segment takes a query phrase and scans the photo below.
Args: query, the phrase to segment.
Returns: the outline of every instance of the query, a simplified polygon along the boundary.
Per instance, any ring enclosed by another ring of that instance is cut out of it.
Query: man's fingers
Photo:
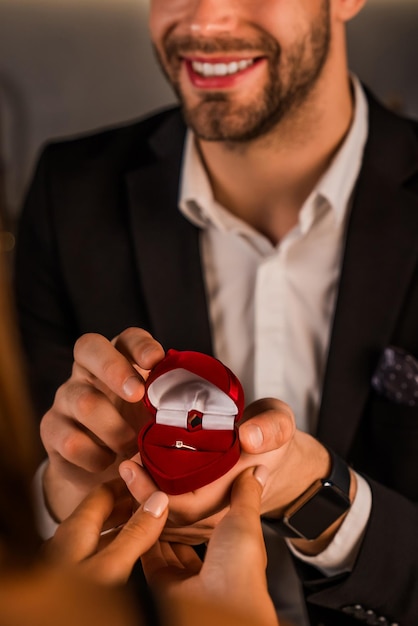
[[[41,422],[40,433],[45,448],[50,456],[56,454],[69,463],[90,472],[102,472],[113,463],[117,455],[125,457],[133,453],[137,448],[137,439],[135,431],[103,394],[84,385],[66,383],[57,393],[54,405],[44,416]],[[75,397],[71,400],[73,393]]]
[[[141,558],[141,560],[146,578],[149,584],[153,587],[166,587],[196,575],[200,572],[202,566],[202,562],[192,547],[179,544],[174,544],[163,541],[159,541],[150,548]]]
[[[239,429],[239,434],[241,446],[244,451],[250,454],[259,454],[271,451],[281,447],[290,441],[294,434],[295,430],[295,422],[293,414],[289,406],[279,400],[271,398],[256,401],[248,406],[245,410]]]
[[[71,465],[91,473],[101,472],[105,470],[112,464],[116,457],[115,453],[101,443],[89,433],[80,428],[79,424],[73,420],[61,415],[57,419],[55,410],[50,410],[44,417],[41,423],[40,431],[42,440],[47,451],[51,458],[59,458],[61,464],[66,462]],[[59,429],[56,427],[59,422]]]
[[[150,333],[140,328],[131,327],[119,334],[113,341],[114,346],[130,361],[133,362],[135,368],[145,380],[149,371],[161,361],[165,355],[164,350],[160,343],[155,340]]]
[[[119,466],[119,473],[126,484],[133,497],[140,503],[144,502],[157,488],[157,487],[146,470],[133,460],[128,460],[122,462]]]
[[[200,572],[202,565],[202,561],[192,546],[187,545],[180,543],[172,543],[171,546],[172,550],[175,555],[180,566],[186,569],[189,575],[196,575]]]
[[[100,387],[104,384],[109,389],[120,397],[130,402],[138,402],[144,395],[144,380],[138,371],[133,367],[134,357],[129,358],[115,347],[119,340],[114,345],[101,335],[93,333],[88,333],[81,336],[74,345],[74,358],[76,363],[89,373],[89,382],[94,384],[95,380],[100,381]]]

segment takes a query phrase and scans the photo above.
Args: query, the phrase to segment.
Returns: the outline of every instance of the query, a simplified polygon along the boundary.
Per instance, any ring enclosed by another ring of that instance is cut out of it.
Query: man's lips
[[[183,61],[185,65],[188,75],[193,85],[198,88],[209,89],[217,88],[218,89],[227,88],[233,86],[236,82],[250,73],[263,61],[263,57],[249,58],[243,58],[219,57],[215,58],[201,57],[195,57],[191,58],[183,57]]]

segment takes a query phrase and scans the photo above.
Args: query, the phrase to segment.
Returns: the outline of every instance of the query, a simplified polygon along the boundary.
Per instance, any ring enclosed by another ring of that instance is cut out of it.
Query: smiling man
[[[171,496],[166,538],[176,542],[205,541],[227,506],[231,481],[241,468],[261,463],[271,471],[261,501],[268,554],[269,589],[280,617],[295,625],[418,624],[418,455],[418,291],[417,287],[418,223],[418,152],[416,123],[394,115],[379,104],[347,67],[345,24],[357,14],[366,0],[151,0],[149,29],[161,66],[181,105],[132,124],[49,146],[42,154],[21,218],[16,259],[16,284],[21,326],[40,415],[42,438],[48,457],[38,476],[50,516],[62,521],[94,485],[120,472],[140,503],[154,487],[145,470],[129,458],[137,449],[137,435],[143,423],[143,381],[169,348],[214,354],[236,374],[244,386],[247,409],[239,431],[242,453],[237,465],[224,476],[193,492]]]

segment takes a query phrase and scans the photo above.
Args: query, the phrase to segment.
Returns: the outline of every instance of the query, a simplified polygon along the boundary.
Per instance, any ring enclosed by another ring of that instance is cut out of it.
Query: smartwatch
[[[267,518],[263,516],[262,520],[275,529],[281,536],[291,538],[300,538],[308,540],[313,540],[317,538],[342,515],[350,508],[351,504],[349,496],[350,482],[350,472],[346,463],[337,455],[328,449],[331,459],[332,467],[328,478],[317,480],[300,496],[288,506],[281,519]]]

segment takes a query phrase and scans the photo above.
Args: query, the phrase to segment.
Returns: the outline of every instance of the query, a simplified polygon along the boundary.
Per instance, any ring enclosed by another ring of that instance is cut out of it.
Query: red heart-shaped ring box
[[[244,406],[244,393],[239,380],[229,369],[216,358],[195,351],[178,351],[170,349],[163,360],[152,370],[146,382],[144,401],[152,415],[152,420],[143,427],[138,436],[138,443],[142,462],[160,489],[170,494],[179,494],[194,490],[219,478],[238,461],[240,451],[237,422],[241,418]]]

